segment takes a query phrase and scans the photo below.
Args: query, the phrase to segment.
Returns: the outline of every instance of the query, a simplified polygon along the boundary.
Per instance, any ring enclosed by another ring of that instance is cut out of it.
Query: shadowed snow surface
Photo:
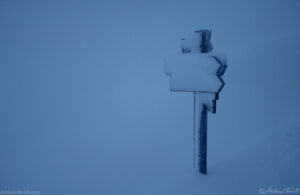
[[[259,189],[271,187],[279,189],[289,187],[300,188],[300,105],[299,101],[300,89],[299,71],[300,52],[300,2],[295,0],[281,1],[172,1],[14,1],[2,0],[0,4],[0,157],[0,190],[38,190],[44,195],[108,194],[113,195],[151,195],[155,194],[178,195],[226,195],[239,194],[248,195],[259,194]],[[180,39],[200,28],[212,29],[212,43],[215,49],[228,54],[228,68],[224,77],[226,84],[220,95],[217,107],[217,114],[208,114],[208,176],[196,175],[192,169],[193,93],[169,92],[169,78],[164,75],[163,58],[180,51]]]

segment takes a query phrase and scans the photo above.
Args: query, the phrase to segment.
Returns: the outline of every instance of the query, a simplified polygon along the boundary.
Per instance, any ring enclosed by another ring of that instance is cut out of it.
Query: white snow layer
[[[199,53],[183,53],[165,60],[165,71],[166,75],[170,75],[171,87],[171,91],[181,91],[202,92],[217,93],[222,85],[222,83],[216,75],[217,70],[219,69],[220,65],[215,59],[203,54]]]
[[[264,0],[244,1],[232,0],[226,1],[142,1],[79,1],[0,1],[0,52],[0,109],[0,190],[40,190],[40,195],[80,195],[85,194],[128,195],[260,195],[259,189],[295,187],[300,189],[300,79],[299,75],[300,69],[300,20],[299,1]],[[190,170],[192,166],[193,93],[169,93],[169,79],[164,74],[161,59],[179,50],[179,39],[193,30],[206,27],[212,28],[212,43],[215,49],[226,51],[230,61],[229,71],[223,76],[227,84],[221,94],[217,115],[208,114],[208,175],[193,174]]]

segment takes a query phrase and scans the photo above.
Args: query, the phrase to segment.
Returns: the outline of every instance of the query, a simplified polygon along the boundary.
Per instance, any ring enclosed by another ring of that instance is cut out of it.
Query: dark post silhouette
[[[200,135],[200,169],[200,173],[205,174],[207,174],[207,110],[206,106],[203,106],[201,114],[200,125],[199,133]]]
[[[200,127],[199,132],[200,136],[200,146],[200,161],[199,159],[200,167],[200,173],[205,174],[207,174],[207,107],[203,105],[202,109],[200,123]],[[210,30],[198,30],[200,31],[196,31],[201,37],[202,35],[201,49],[201,53],[207,53],[211,51],[212,50],[212,46],[210,42],[211,32]]]

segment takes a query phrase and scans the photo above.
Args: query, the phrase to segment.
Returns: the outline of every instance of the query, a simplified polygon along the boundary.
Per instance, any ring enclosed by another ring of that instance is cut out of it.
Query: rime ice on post
[[[221,77],[224,73],[227,67],[227,61],[224,54],[211,52],[213,48],[210,42],[211,30],[196,30],[191,37],[181,40],[181,54],[174,56],[165,60],[165,71],[166,75],[170,76],[170,84],[171,91],[194,92],[194,119],[193,142],[193,167],[202,174],[207,174],[207,111],[214,113],[216,113],[216,101],[219,97],[219,93],[225,84]]]

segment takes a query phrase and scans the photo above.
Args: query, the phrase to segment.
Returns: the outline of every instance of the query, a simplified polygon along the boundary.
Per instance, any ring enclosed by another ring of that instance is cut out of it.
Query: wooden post
[[[171,82],[171,90],[176,91],[183,91],[194,92],[194,109],[193,132],[193,167],[198,173],[207,174],[207,113],[208,109],[211,113],[216,113],[216,101],[219,97],[219,93],[224,86],[225,83],[221,77],[224,73],[227,66],[226,57],[221,55],[221,58],[218,54],[204,55],[200,56],[199,53],[209,53],[213,48],[210,42],[211,34],[211,30],[207,30],[202,30],[194,31],[193,35],[185,39],[186,38],[181,39],[181,49],[182,53],[193,53],[197,55],[185,54],[179,61],[173,72],[176,72],[172,78],[172,70],[169,62],[165,62],[165,67],[166,75],[170,76]],[[210,63],[214,66],[218,64],[220,65],[216,71],[215,75],[208,71],[202,63],[209,63],[197,59],[202,59],[201,57],[205,58],[208,57],[215,59],[217,64]],[[204,78],[198,78],[202,74],[206,74],[216,81],[214,84],[219,89],[205,85]],[[201,74],[197,75],[190,71],[201,71]],[[186,64],[188,70],[182,70]],[[200,58],[192,58],[196,56]]]
[[[207,107],[205,106],[203,106],[202,109],[200,123],[200,133],[199,131],[200,137],[200,173],[205,174],[207,174]]]
[[[203,174],[207,174],[207,107],[203,105],[202,105],[200,92],[194,92],[194,117],[193,140],[193,167],[198,173],[198,171]],[[194,32],[198,34],[199,34],[199,39],[201,44],[199,46],[199,50],[196,50],[202,53],[206,53],[210,52],[213,48],[210,42],[211,32],[211,30],[198,30]],[[184,53],[188,53],[192,51],[182,45],[182,52]]]
[[[193,144],[193,167],[197,170],[195,171],[199,172],[203,174],[207,174],[207,107],[201,103],[201,93],[199,92],[194,92],[194,117]]]

